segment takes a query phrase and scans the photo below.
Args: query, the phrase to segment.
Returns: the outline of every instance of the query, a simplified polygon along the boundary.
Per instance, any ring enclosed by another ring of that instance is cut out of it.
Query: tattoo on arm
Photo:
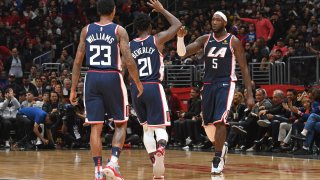
[[[241,70],[241,74],[243,75],[243,79],[245,84],[245,86],[249,95],[252,95],[251,78],[248,70],[247,61],[245,56],[244,49],[241,43],[238,38],[237,38],[233,36],[232,41],[232,48],[233,48],[236,59],[239,65]]]
[[[132,79],[136,82],[140,81],[139,78],[137,67],[137,66],[132,56],[131,51],[129,45],[129,39],[128,35],[126,31],[123,27],[119,27],[119,35],[120,47],[123,59],[123,61],[128,69],[130,75]]]
[[[72,89],[75,90],[77,86],[80,75],[80,71],[82,64],[85,53],[85,39],[87,31],[87,26],[82,29],[80,37],[80,41],[77,50],[76,55],[73,66],[72,71]]]

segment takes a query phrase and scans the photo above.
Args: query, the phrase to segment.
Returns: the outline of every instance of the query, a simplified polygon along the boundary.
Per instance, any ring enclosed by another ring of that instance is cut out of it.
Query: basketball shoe
[[[111,162],[108,162],[106,166],[103,170],[103,172],[107,178],[108,180],[108,178],[114,180],[123,180],[125,179],[121,176],[119,168],[120,168],[118,164],[116,163],[114,163],[110,161]]]
[[[165,171],[164,160],[165,151],[164,147],[160,146],[155,152],[154,154],[155,160],[153,164],[153,169],[154,179],[164,179],[164,177],[163,176]]]
[[[225,142],[223,147],[221,157],[219,157],[215,156],[212,162],[212,167],[211,172],[213,175],[217,174],[221,174],[222,170],[223,171],[225,163],[226,163],[225,158],[226,155],[228,151],[228,144],[229,143]]]

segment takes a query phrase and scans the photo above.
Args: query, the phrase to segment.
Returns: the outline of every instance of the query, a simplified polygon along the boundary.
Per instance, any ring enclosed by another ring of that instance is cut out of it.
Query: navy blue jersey
[[[121,70],[121,64],[119,48],[117,37],[117,32],[119,25],[111,23],[105,25],[101,25],[97,23],[88,24],[85,44],[86,48],[86,65],[93,69],[102,69],[109,70],[107,69],[116,70]]]
[[[211,33],[204,47],[204,51],[205,73],[203,80],[203,82],[214,82],[214,81],[223,79],[227,81],[235,81],[237,80],[235,72],[235,64],[236,66],[235,58],[231,42],[233,35],[229,34],[224,39],[219,41],[214,37],[214,33]]]
[[[140,38],[135,39],[130,42],[130,47],[132,54],[133,57],[138,67],[139,75],[141,81],[144,82],[157,82],[162,81],[164,69],[163,58],[162,54],[157,50],[156,44],[155,37],[151,35],[144,39],[138,39]]]

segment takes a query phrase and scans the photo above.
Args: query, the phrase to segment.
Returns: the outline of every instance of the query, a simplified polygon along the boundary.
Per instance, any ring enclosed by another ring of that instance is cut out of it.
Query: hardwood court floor
[[[308,180],[315,179],[320,179],[320,160],[315,160],[288,158],[283,158],[268,156],[242,155],[236,154],[229,154],[227,160],[227,165],[223,176],[219,176],[211,177],[210,173],[210,161],[212,158],[212,152],[200,152],[173,150],[168,150],[166,153],[166,180],[185,180],[189,179],[200,180],[243,179],[247,180],[266,179],[274,179],[272,180],[282,179],[286,180],[291,179],[304,179]],[[76,179],[93,180],[93,164],[92,159],[88,150],[81,150],[75,151],[67,150],[63,151],[59,150],[53,151],[0,151],[0,179],[50,179],[62,180],[60,179],[72,180]],[[121,155],[120,166],[121,164],[121,172],[124,176],[126,180],[152,180],[152,168],[144,150],[124,150]],[[104,154],[110,155],[110,151],[103,150]]]

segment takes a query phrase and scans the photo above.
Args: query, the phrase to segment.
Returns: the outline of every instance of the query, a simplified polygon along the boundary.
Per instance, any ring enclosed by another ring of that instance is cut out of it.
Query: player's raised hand
[[[69,99],[71,104],[73,105],[77,105],[77,98],[76,100],[77,96],[77,95],[75,91],[71,90],[70,94],[70,98]]]
[[[148,0],[150,1],[146,3],[154,9],[153,11],[160,12],[163,10],[164,10],[164,8],[161,3],[157,0]]]
[[[144,89],[142,83],[140,82],[138,83],[136,83],[137,88],[139,92],[137,96],[138,97],[140,97],[142,94]]]
[[[179,37],[183,37],[187,35],[187,31],[185,27],[186,26],[182,26],[177,33],[178,38]]]

